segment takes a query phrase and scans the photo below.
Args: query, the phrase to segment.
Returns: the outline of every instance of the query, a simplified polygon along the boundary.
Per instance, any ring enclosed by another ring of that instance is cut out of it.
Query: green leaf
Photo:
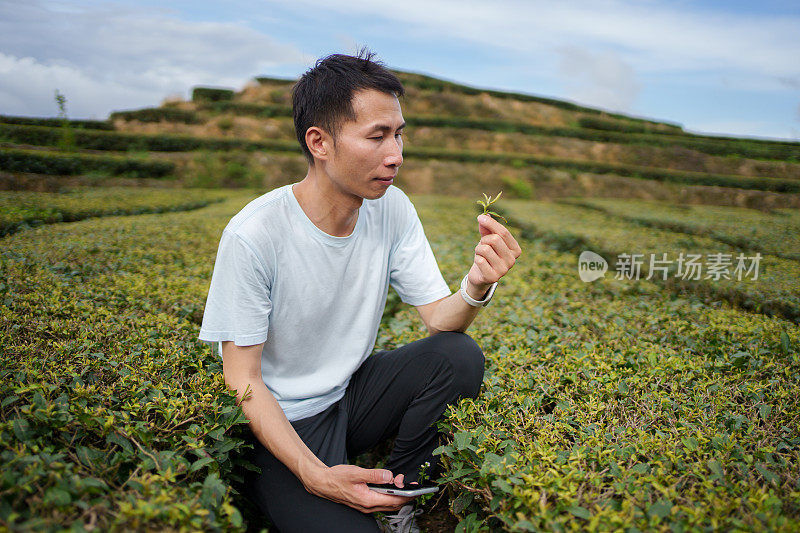
[[[699,445],[696,439],[692,437],[686,437],[688,438],[682,439],[682,443],[691,451],[693,451],[697,449]]]
[[[106,437],[106,441],[110,444],[116,444],[124,450],[129,453],[133,453],[133,446],[128,439],[116,433],[112,432]]]
[[[2,402],[0,402],[0,407],[5,407],[19,399],[19,396],[15,395],[10,395],[2,400]]]
[[[741,368],[745,366],[748,362],[751,356],[751,354],[742,351],[738,351],[731,356],[731,365],[735,368]]]
[[[781,331],[780,338],[781,351],[786,355],[788,355],[790,350],[790,342],[789,337],[786,331]]]
[[[511,494],[513,491],[513,486],[506,481],[502,479],[497,479],[492,482],[492,485],[500,489],[505,492]]]
[[[480,531],[480,527],[483,523],[483,521],[478,519],[476,513],[472,513],[463,520],[459,522],[455,529],[455,533],[476,533]]]
[[[93,468],[97,462],[101,460],[103,454],[93,449],[83,446],[78,446],[76,449],[76,454],[81,463],[88,467]]]
[[[469,445],[472,439],[472,435],[466,432],[460,431],[455,434],[454,438],[454,442],[457,450],[462,450],[466,449]]]
[[[474,499],[474,493],[466,491],[468,492],[463,492],[457,496],[453,502],[453,512],[456,514],[461,514],[463,510],[467,508]]]
[[[241,514],[238,509],[234,508],[233,507],[230,517],[232,525],[237,528],[242,527],[243,523],[243,519]]]
[[[188,472],[194,472],[200,469],[209,464],[214,462],[214,458],[204,457],[193,462]]]
[[[493,211],[489,211],[488,213],[495,216],[500,218],[504,220],[507,224],[509,222],[501,215]]]
[[[761,464],[759,463],[755,465],[756,470],[770,483],[777,483],[779,479],[778,476]]]
[[[70,504],[72,500],[71,494],[65,490],[54,487],[52,487],[45,492],[44,499],[45,502],[52,504],[56,506],[65,506]]]
[[[712,473],[717,477],[724,480],[724,473],[722,469],[721,464],[717,461],[711,458],[707,463],[707,464]]]
[[[80,485],[86,488],[95,489],[90,492],[99,493],[108,490],[108,484],[104,481],[96,478],[90,477],[85,478],[81,478]]]
[[[665,499],[661,499],[649,507],[648,512],[650,514],[658,517],[662,519],[669,515],[671,511],[673,505],[670,501]]]
[[[567,510],[572,514],[580,518],[587,519],[587,520],[591,518],[591,512],[587,509],[583,507],[579,506],[573,506]]]
[[[449,452],[452,452],[453,450],[452,446],[447,445],[443,445],[438,447],[432,452],[432,455],[449,455]]]
[[[32,436],[33,432],[30,428],[30,425],[26,419],[22,418],[15,418],[12,423],[14,433],[18,440],[22,441],[26,441]]]

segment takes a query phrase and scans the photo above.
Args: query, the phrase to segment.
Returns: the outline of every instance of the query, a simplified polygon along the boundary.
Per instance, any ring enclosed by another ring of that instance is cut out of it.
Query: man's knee
[[[459,396],[477,398],[484,375],[485,363],[485,357],[482,350],[474,340],[468,334],[461,332],[441,332],[432,337],[440,343],[438,352],[444,356],[452,368],[454,373],[453,386]]]

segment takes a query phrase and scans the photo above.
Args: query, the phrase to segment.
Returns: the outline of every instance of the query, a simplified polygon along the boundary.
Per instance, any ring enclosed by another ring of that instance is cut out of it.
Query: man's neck
[[[359,214],[359,209],[363,202],[363,198],[347,194],[334,186],[326,176],[321,176],[311,168],[304,179],[291,188],[301,207],[310,220],[320,229],[329,235],[341,237],[348,236],[353,233]]]

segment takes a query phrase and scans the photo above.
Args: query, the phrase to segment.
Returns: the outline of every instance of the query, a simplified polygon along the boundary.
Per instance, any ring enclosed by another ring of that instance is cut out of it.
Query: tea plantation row
[[[791,237],[773,245],[781,255],[764,254],[756,257],[757,250],[743,250],[700,232],[688,235],[665,227],[646,227],[623,216],[614,216],[578,205],[559,203],[506,200],[500,213],[524,229],[524,234],[545,239],[557,248],[577,252],[586,249],[599,253],[609,264],[609,275],[614,275],[621,255],[643,254],[639,277],[645,278],[652,272],[654,279],[662,281],[663,285],[679,292],[705,296],[713,300],[724,300],[748,310],[781,316],[796,322],[800,321],[800,262],[782,257],[793,253]],[[685,261],[690,253],[696,257],[699,270],[691,271],[685,262],[680,276],[677,268],[682,253]],[[742,266],[753,269],[749,274],[735,272],[741,254]],[[655,265],[666,258],[660,266],[669,266],[669,272],[651,268],[651,259]],[[715,260],[715,255],[720,266],[716,273],[708,268]],[[748,210],[741,208],[742,216],[748,216]],[[685,217],[685,224],[691,224],[691,217]],[[696,221],[703,216],[696,214]]]
[[[596,209],[606,213],[643,226],[665,229],[683,233],[706,236],[742,250],[757,251],[800,261],[800,211],[793,209],[775,209],[769,212],[747,209],[708,205],[677,205],[651,201],[623,200],[611,198],[582,198],[575,200],[562,200],[564,202]]]
[[[76,221],[91,217],[191,210],[202,207],[230,196],[228,192],[218,190],[141,188],[133,189],[121,187],[93,188],[80,187],[58,193],[46,193],[22,191],[0,191],[0,237],[20,229],[51,223]]]

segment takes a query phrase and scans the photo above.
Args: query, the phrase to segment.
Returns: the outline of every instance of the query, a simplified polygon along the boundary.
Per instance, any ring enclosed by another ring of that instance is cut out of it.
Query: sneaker
[[[414,510],[414,503],[408,503],[401,508],[397,513],[393,514],[383,513],[383,521],[379,520],[378,522],[383,533],[421,533],[415,518],[423,513],[423,509]]]

